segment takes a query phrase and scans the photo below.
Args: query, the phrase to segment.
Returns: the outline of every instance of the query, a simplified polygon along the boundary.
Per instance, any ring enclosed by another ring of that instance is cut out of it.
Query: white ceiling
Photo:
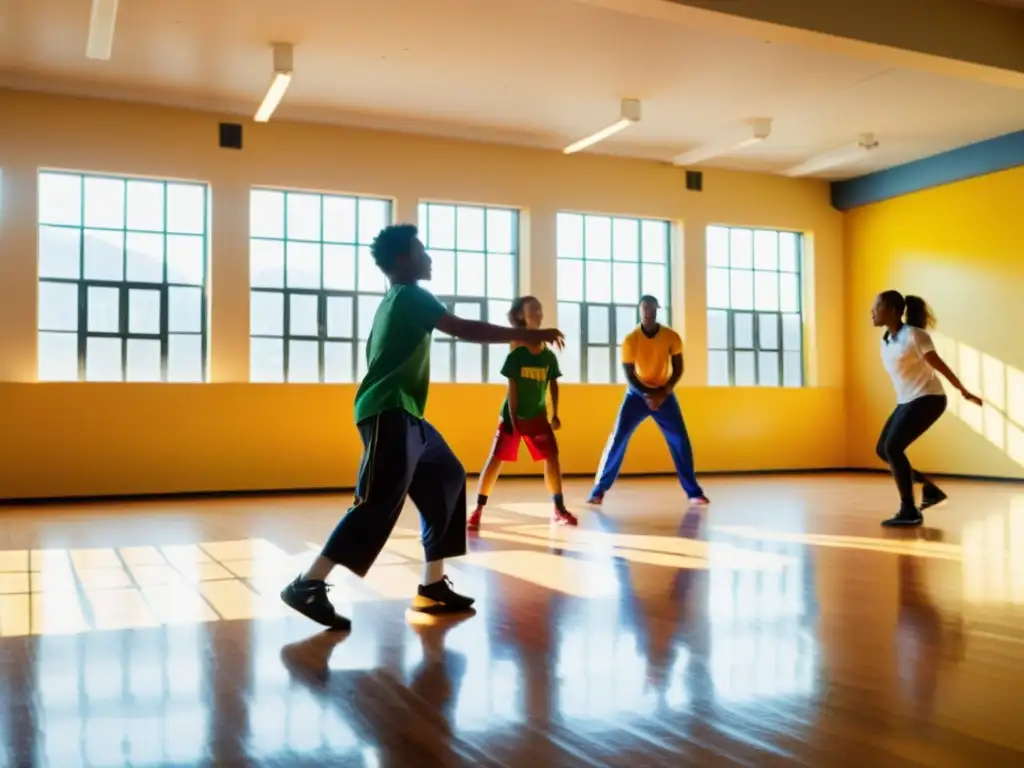
[[[1018,129],[1024,125],[1024,92],[911,70],[897,69],[850,57],[687,27],[563,0],[121,0],[112,59],[103,63],[84,58],[91,0],[0,0],[0,85],[254,114],[271,76],[271,40],[295,43],[295,80],[276,119],[312,120],[557,149],[615,120],[623,96],[643,100],[643,121],[594,150],[661,161],[720,136],[754,117],[774,118],[770,140],[706,165],[777,173],[818,153],[855,142],[859,131],[875,131],[882,145],[858,164],[825,176],[836,179],[880,169]]]

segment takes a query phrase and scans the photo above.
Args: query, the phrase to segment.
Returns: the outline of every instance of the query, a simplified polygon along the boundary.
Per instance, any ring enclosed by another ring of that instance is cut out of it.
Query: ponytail
[[[909,295],[905,297],[905,323],[911,326],[922,329],[926,329],[935,324],[935,318],[928,304],[921,297],[913,295]]]

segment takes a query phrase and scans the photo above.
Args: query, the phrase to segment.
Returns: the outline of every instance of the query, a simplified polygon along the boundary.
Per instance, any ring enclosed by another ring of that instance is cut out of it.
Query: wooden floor
[[[312,556],[348,500],[339,496],[0,508],[0,766],[81,766],[606,766],[1007,766],[1024,764],[1024,486],[949,482],[950,503],[927,516],[927,527],[915,531],[883,530],[877,522],[894,511],[895,490],[885,476],[707,478],[711,508],[686,512],[679,487],[669,480],[625,480],[609,494],[602,512],[585,510],[583,482],[567,489],[582,519],[579,530],[551,529],[542,484],[533,480],[500,482],[481,533],[470,538],[470,555],[449,570],[457,588],[479,598],[476,616],[450,624],[411,624],[404,611],[419,574],[418,523],[409,508],[387,551],[364,583],[338,573],[331,598],[354,618],[352,634],[333,638],[281,606],[275,594]]]

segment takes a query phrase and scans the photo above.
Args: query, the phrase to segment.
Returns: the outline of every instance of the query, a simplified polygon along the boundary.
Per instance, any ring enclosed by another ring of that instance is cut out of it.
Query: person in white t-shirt
[[[872,309],[873,326],[886,328],[881,341],[881,356],[883,365],[892,379],[896,391],[898,404],[883,428],[876,450],[880,458],[889,464],[900,494],[901,506],[897,515],[882,522],[886,526],[917,526],[923,522],[922,511],[944,501],[947,497],[937,486],[911,467],[905,451],[911,444],[934,424],[946,409],[947,400],[943,386],[935,372],[941,373],[970,403],[981,405],[981,399],[968,391],[955,374],[937,354],[927,330],[935,320],[926,302],[918,296],[904,296],[893,289],[878,294]],[[920,510],[915,503],[913,482],[924,484]]]

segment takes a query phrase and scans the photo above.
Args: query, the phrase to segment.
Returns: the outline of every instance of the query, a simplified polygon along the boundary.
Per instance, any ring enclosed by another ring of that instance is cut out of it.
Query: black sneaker
[[[894,517],[884,520],[881,524],[886,527],[913,527],[920,526],[923,522],[923,517],[918,510],[913,508],[908,510],[901,509]]]
[[[420,585],[411,607],[413,611],[431,614],[455,613],[469,610],[476,601],[472,598],[461,595],[451,590],[452,583],[446,575],[442,580],[426,586]]]
[[[334,631],[348,631],[352,627],[349,619],[338,614],[327,596],[328,586],[324,581],[305,581],[298,577],[281,591],[281,599],[290,607],[310,619]]]
[[[928,484],[924,486],[922,497],[922,502],[920,508],[922,512],[927,509],[935,507],[945,502],[948,498],[946,494],[936,486]]]

